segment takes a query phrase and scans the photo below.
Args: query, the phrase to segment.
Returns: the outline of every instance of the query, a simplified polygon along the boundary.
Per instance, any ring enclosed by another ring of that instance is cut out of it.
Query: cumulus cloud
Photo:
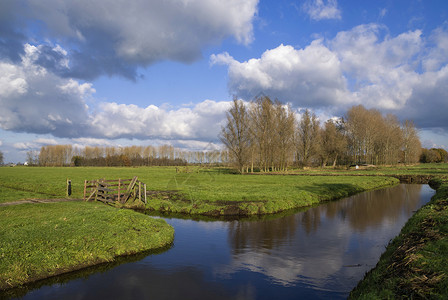
[[[325,19],[341,19],[341,12],[337,4],[336,0],[310,0],[305,2],[302,7],[304,11],[308,14],[311,19],[317,21]]]
[[[315,40],[306,48],[298,50],[291,46],[283,44],[273,50],[268,50],[258,59],[253,59],[243,62],[238,62],[227,53],[211,55],[211,64],[223,64],[228,66],[228,83],[230,91],[246,99],[250,99],[262,92],[282,101],[291,102],[299,106],[307,106],[316,107],[336,104],[345,102],[347,98],[346,81],[343,75],[338,57],[325,46],[323,45],[322,40]]]
[[[0,112],[0,128],[7,131],[48,134],[61,138],[73,138],[81,144],[95,144],[95,139],[105,146],[104,140],[125,138],[173,140],[182,139],[204,141],[211,141],[216,140],[221,127],[225,120],[225,113],[230,106],[230,102],[226,101],[219,102],[211,100],[206,100],[190,107],[173,108],[164,106],[159,107],[152,105],[145,107],[129,104],[120,104],[112,102],[102,102],[92,110],[88,108],[87,102],[92,101],[95,90],[90,83],[81,83],[73,79],[68,79],[60,77],[42,66],[37,62],[41,57],[42,47],[26,44],[20,63],[0,62],[0,104],[2,108]],[[36,144],[55,144],[55,140],[37,140],[31,145],[20,144],[14,145],[18,149],[37,148]],[[60,47],[56,50],[64,55],[64,50]]]
[[[431,33],[429,38],[425,38],[421,30],[408,31],[391,37],[386,27],[378,24],[364,24],[339,33],[331,40],[316,40],[300,50],[286,44],[266,51],[260,57],[241,62],[237,61],[227,53],[212,55],[210,59],[212,64],[222,64],[228,66],[228,86],[230,92],[249,101],[261,92],[285,102],[290,102],[297,107],[310,107],[314,109],[332,109],[334,113],[343,113],[349,106],[361,104],[369,108],[375,108],[387,113],[394,113],[402,119],[413,119],[420,128],[448,128],[448,120],[443,112],[448,111],[448,34],[447,28],[443,27],[438,28]]]
[[[31,141],[14,143],[13,148],[24,151],[31,150],[37,150],[43,146],[46,145],[56,145],[59,143],[54,139],[43,138],[39,138]]]
[[[192,108],[166,109],[151,105],[144,108],[139,106],[113,103],[104,103],[100,105],[100,112],[92,117],[92,133],[96,136],[102,136],[113,139],[120,138],[128,138],[151,139],[155,138],[166,139],[184,139],[215,140],[225,120],[225,113],[230,106],[230,102],[226,101],[221,102],[217,102],[210,100],[205,100]]]
[[[39,21],[39,31],[44,33],[49,41],[58,41],[63,44],[70,45],[72,50],[68,53],[63,53],[50,44],[40,49],[40,56],[36,62],[62,76],[80,78],[89,80],[103,74],[112,75],[118,74],[133,79],[137,77],[136,68],[140,66],[146,66],[158,61],[171,60],[189,63],[200,58],[203,47],[219,42],[232,36],[238,43],[249,44],[253,39],[252,21],[257,11],[258,0],[186,0],[182,1],[166,0],[147,1],[143,0],[123,1],[110,1],[106,0],[92,1],[87,0],[71,1],[44,0],[40,1],[2,1],[0,12],[0,22],[1,34],[9,38],[0,40],[0,51],[12,58],[24,41],[33,39],[31,31],[26,31],[20,25],[30,21]],[[68,55],[70,59],[70,65],[60,65],[61,59]],[[8,43],[15,49],[8,49]]]
[[[74,137],[79,135],[88,119],[87,107],[85,100],[95,91],[90,84],[86,83],[81,84],[71,79],[62,79],[44,68],[36,64],[39,54],[39,48],[27,44],[24,48],[24,53],[21,58],[21,62],[17,64],[6,62],[0,62],[0,103],[2,108],[0,112],[0,127],[5,130],[9,130],[19,132],[50,133],[56,136]]]
[[[423,51],[423,42],[420,30],[406,32],[394,37],[386,37],[380,41],[380,35],[385,28],[376,24],[359,25],[349,31],[340,32],[330,43],[332,51],[337,55],[340,60],[344,73],[351,78],[354,83],[352,88],[356,102],[385,109],[401,109],[412,93],[412,87],[419,79],[419,75],[416,71],[416,56]]]

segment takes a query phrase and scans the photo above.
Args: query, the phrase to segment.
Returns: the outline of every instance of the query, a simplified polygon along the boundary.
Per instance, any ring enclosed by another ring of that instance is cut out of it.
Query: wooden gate
[[[92,201],[97,200],[106,203],[113,203],[118,201],[123,204],[131,199],[135,200],[137,199],[147,204],[146,191],[146,184],[139,181],[137,175],[131,179],[105,180],[106,179],[92,180],[85,180],[84,185],[84,201]]]

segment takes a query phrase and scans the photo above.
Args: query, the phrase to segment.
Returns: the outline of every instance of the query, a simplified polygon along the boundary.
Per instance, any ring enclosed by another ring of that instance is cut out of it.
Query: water
[[[54,280],[61,282],[51,284],[43,282],[24,295],[24,299],[234,299],[345,299],[367,271],[374,267],[389,241],[398,234],[404,224],[413,213],[430,199],[434,192],[427,185],[400,185],[392,188],[364,193],[338,201],[326,203],[308,210],[281,217],[254,221],[199,221],[176,219],[166,219],[176,230],[173,247],[162,253],[133,258],[113,267],[105,265],[100,270],[94,269]]]

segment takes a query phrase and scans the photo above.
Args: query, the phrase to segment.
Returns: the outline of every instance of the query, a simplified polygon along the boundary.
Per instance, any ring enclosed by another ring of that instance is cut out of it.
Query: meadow
[[[114,261],[117,257],[163,247],[171,244],[174,238],[174,229],[163,220],[150,218],[142,214],[129,210],[120,210],[99,203],[79,202],[59,202],[57,203],[29,204],[12,205],[0,208],[0,290],[18,286],[41,279],[101,263]]]
[[[337,199],[367,190],[380,188],[397,184],[398,180],[390,177],[372,176],[367,177],[355,176],[266,176],[233,174],[226,168],[170,167],[150,167],[128,168],[96,167],[16,167],[16,168],[0,168],[0,202],[8,202],[33,198],[66,198],[66,180],[70,179],[72,183],[72,193],[71,198],[83,198],[83,192],[84,180],[107,178],[105,179],[131,178],[138,175],[139,180],[147,184],[147,189],[153,191],[169,191],[168,197],[162,193],[150,197],[147,205],[143,208],[142,203],[134,203],[137,207],[155,211],[191,214],[220,215],[248,215],[274,213],[294,208],[308,206],[324,201]]]
[[[398,180],[390,175],[428,175],[432,177],[447,178],[448,164],[426,164],[409,167],[387,167],[356,170],[352,169],[340,169],[292,170],[285,174],[270,175],[266,174],[248,175],[232,174],[231,170],[223,168],[176,167],[141,167],[137,168],[101,167],[0,167],[0,289],[5,289],[103,262],[114,261],[117,257],[166,246],[172,242],[174,231],[164,220],[155,219],[131,210],[119,209],[97,202],[67,202],[11,205],[1,207],[2,203],[17,202],[28,199],[57,199],[66,198],[66,180],[71,179],[73,194],[68,198],[79,199],[83,197],[84,180],[130,178],[137,176],[153,193],[145,206],[139,202],[137,207],[158,212],[181,213],[186,216],[201,215],[215,216],[226,215],[251,215],[270,214],[341,198],[367,190],[382,188],[397,184]],[[434,247],[429,250],[422,250],[426,260],[422,263],[437,271],[435,277],[445,279],[446,266],[440,263],[438,257],[445,257],[446,249],[446,206],[429,205],[429,216],[442,211],[432,229],[445,232]],[[420,224],[428,218],[417,219],[410,228],[419,232]],[[378,282],[368,280],[362,286],[371,287]],[[353,298],[363,297],[367,292],[361,289]],[[374,278],[380,278],[388,269],[382,268]],[[442,196],[442,203],[446,203],[446,194],[440,189]],[[429,255],[429,251],[437,252],[437,257]],[[396,242],[399,248],[402,239]],[[441,184],[446,190],[446,182]]]

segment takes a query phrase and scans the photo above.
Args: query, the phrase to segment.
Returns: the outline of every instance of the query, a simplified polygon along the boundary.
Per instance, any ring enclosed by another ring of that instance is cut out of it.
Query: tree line
[[[349,109],[344,117],[328,120],[321,126],[317,116],[308,109],[298,118],[289,105],[285,105],[277,100],[273,101],[268,97],[262,96],[249,103],[234,99],[231,107],[227,112],[227,121],[219,136],[229,153],[231,162],[243,173],[256,170],[269,171],[284,171],[289,167],[295,165],[303,167],[316,166],[359,164],[390,165],[400,163],[411,164],[419,161],[421,150],[421,145],[417,131],[412,121],[406,121],[401,125],[397,117],[391,114],[384,116],[376,109],[367,109],[361,105],[355,106]]]
[[[97,147],[87,146],[83,148],[78,148],[71,145],[47,145],[41,147],[40,152],[27,152],[27,160],[29,165],[50,166],[182,166],[189,163],[214,165],[223,163],[227,163],[229,159],[227,151],[212,150],[206,151],[185,151],[170,145],[152,146],[107,147]]]
[[[445,149],[439,148],[433,148],[429,149],[423,148],[422,151],[420,158],[420,162],[423,163],[447,163],[448,161],[448,153]]]

